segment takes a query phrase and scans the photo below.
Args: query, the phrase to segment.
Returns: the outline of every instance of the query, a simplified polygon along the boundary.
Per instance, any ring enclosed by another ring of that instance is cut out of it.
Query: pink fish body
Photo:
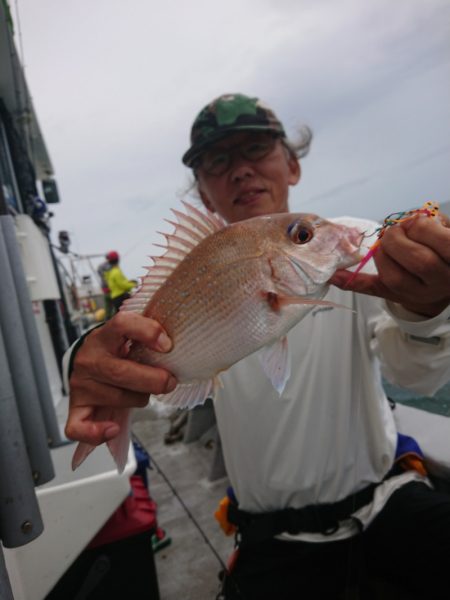
[[[122,306],[122,310],[132,310],[159,321],[173,341],[173,349],[165,355],[132,341],[128,358],[142,363],[166,368],[177,377],[179,384],[172,393],[160,396],[160,400],[180,408],[191,408],[213,395],[219,384],[219,374],[246,356],[263,348],[258,355],[263,369],[280,394],[291,373],[285,334],[317,304],[330,304],[320,299],[327,293],[327,282],[336,270],[358,263],[361,233],[356,229],[330,222],[311,214],[282,213],[258,217],[227,225],[214,214],[205,214],[185,202],[186,213],[175,211],[178,221],[173,234],[166,235],[167,243],[166,251],[148,271],[138,292]],[[124,424],[118,439],[107,442],[120,470],[125,466],[129,442],[129,411],[120,410],[117,415]],[[73,467],[77,467],[93,448],[81,443],[74,456]]]

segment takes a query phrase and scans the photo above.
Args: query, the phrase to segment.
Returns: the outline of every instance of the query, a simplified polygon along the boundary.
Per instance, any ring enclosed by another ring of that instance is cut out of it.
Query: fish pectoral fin
[[[273,292],[265,292],[265,297],[271,309],[277,312],[284,306],[292,305],[294,304],[318,306],[325,306],[350,310],[356,312],[351,308],[344,305],[338,304],[330,301],[310,298],[299,296],[286,296]]]
[[[275,390],[281,395],[290,376],[291,372],[291,364],[289,355],[287,338],[285,336],[273,344],[264,347],[259,351],[257,355],[264,371],[271,382]]]
[[[184,409],[182,408],[191,409],[204,403],[208,397],[213,398],[215,392],[220,385],[220,380],[217,376],[207,380],[199,380],[188,383],[182,383],[177,386],[174,391],[168,394],[163,394],[155,396],[159,401],[169,404],[175,408]]]

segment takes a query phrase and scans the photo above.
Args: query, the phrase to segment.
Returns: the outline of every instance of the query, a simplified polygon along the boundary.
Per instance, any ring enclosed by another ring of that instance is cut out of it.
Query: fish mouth
[[[266,192],[266,189],[262,187],[253,187],[247,188],[242,190],[237,197],[233,200],[233,204],[243,205],[244,206],[249,205],[259,200],[262,194]]]
[[[357,253],[361,250],[361,246],[365,237],[365,234],[356,228],[352,227],[349,232],[348,240],[349,246],[353,246],[354,250],[353,253]],[[350,254],[352,251],[349,247]]]
[[[351,266],[357,263],[362,259],[361,248],[365,235],[355,228],[351,228],[348,233],[348,236],[343,238],[338,245],[338,249],[342,251],[347,257],[339,268],[345,268]]]

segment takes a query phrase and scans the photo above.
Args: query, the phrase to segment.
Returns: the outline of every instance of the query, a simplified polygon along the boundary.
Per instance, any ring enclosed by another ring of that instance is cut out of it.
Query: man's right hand
[[[94,445],[98,445],[111,439],[119,433],[119,426],[114,420],[96,419],[96,408],[126,409],[145,406],[148,402],[150,394],[162,394],[171,392],[177,385],[176,377],[164,369],[141,364],[127,359],[128,342],[132,339],[161,352],[169,352],[173,344],[161,325],[155,321],[136,313],[120,312],[103,326],[92,331],[84,340],[75,357],[69,382],[70,386],[70,397],[69,412],[65,432],[68,438]],[[102,409],[101,414],[106,414]]]

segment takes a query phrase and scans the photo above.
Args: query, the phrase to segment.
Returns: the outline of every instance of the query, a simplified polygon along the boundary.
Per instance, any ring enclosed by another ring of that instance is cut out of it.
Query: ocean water
[[[450,382],[437,391],[432,397],[426,396],[419,396],[409,390],[389,384],[386,380],[382,382],[387,395],[396,402],[409,406],[427,411],[436,414],[450,417]]]

